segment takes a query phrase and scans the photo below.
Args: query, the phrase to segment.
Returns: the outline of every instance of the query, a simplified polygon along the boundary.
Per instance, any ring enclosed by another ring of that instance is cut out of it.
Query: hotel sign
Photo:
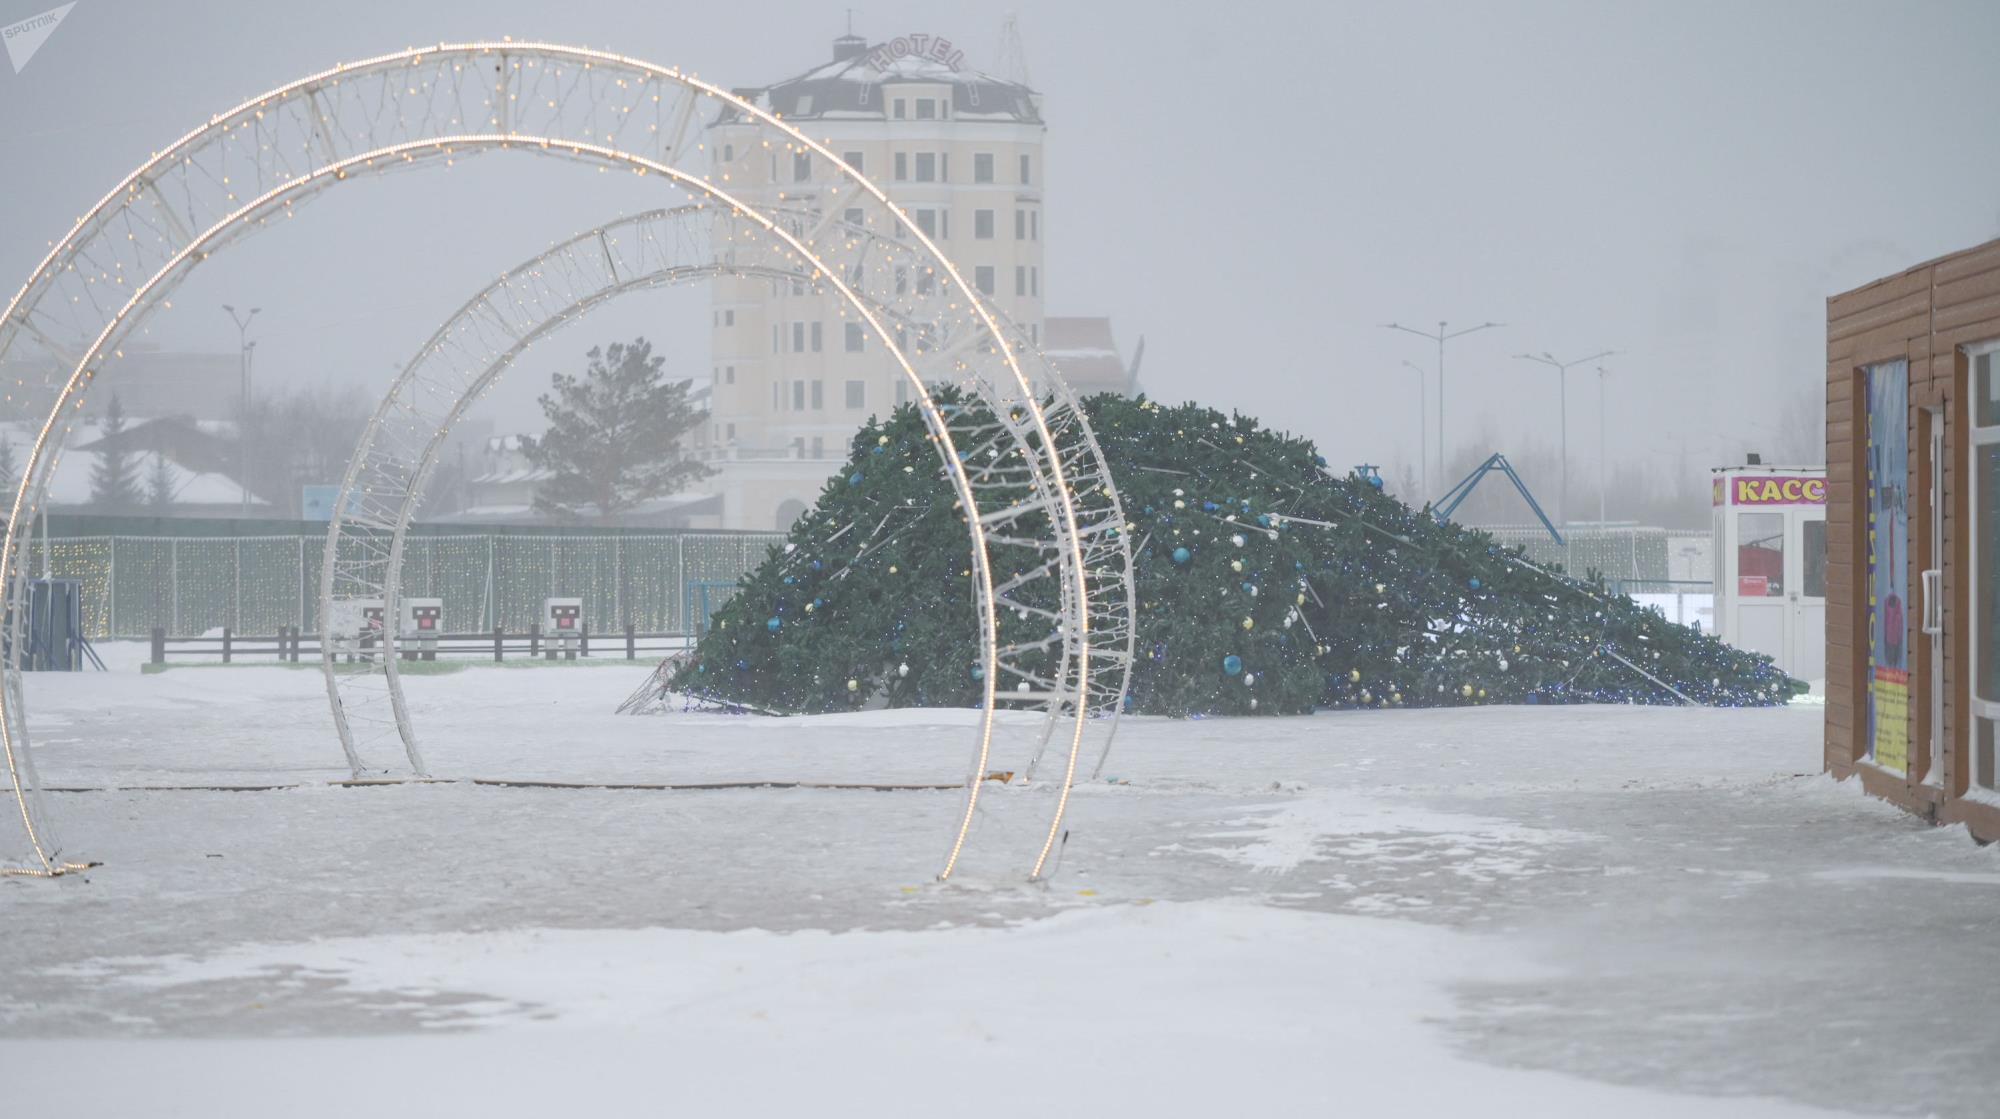
[[[873,49],[868,58],[869,65],[876,69],[884,69],[893,61],[908,57],[923,59],[940,63],[955,71],[962,67],[965,57],[963,49],[956,49],[948,39],[928,34],[911,34],[898,37]]]
[[[1824,478],[1792,476],[1740,476],[1713,481],[1712,505],[1730,504],[1742,506],[1824,505],[1826,501],[1826,483]]]

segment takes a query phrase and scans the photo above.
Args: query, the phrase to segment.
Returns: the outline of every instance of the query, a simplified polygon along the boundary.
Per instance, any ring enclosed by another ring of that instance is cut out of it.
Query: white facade
[[[1043,126],[1039,96],[1024,86],[960,68],[962,52],[934,36],[911,35],[874,48],[851,36],[834,41],[835,61],[765,89],[737,91],[804,129],[889,193],[991,303],[1039,344],[1043,326]],[[903,376],[833,293],[757,279],[722,277],[713,284],[711,424],[703,439],[704,455],[720,472],[706,484],[722,496],[722,528],[780,530],[813,503],[859,425],[909,399]],[[717,181],[759,203],[818,212],[841,203],[824,195],[833,180],[823,158],[765,148],[751,128],[724,115],[704,139]]]

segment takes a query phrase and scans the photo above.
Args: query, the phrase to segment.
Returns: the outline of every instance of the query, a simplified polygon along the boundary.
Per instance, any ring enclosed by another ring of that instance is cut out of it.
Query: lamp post
[[[1606,455],[1605,384],[1609,371],[1600,365],[1595,368],[1598,384],[1599,424],[1599,471],[1598,475],[1599,501],[1599,522],[1600,530],[1607,523],[1606,518],[1605,495],[1607,488]]]
[[[1430,498],[1430,458],[1428,448],[1428,373],[1414,362],[1403,360],[1402,365],[1418,374],[1420,389],[1419,433],[1420,437],[1420,494],[1426,503]]]
[[[247,517],[249,510],[247,447],[247,427],[250,392],[250,357],[254,344],[247,339],[248,326],[262,308],[251,308],[247,314],[240,315],[232,305],[223,305],[223,309],[227,312],[239,330],[239,401],[237,457],[238,476],[236,480],[240,491],[240,517]]]
[[[1546,351],[1538,355],[1530,354],[1515,355],[1517,359],[1531,361],[1551,367],[1557,371],[1559,380],[1560,411],[1561,485],[1558,507],[1558,520],[1566,529],[1568,524],[1567,505],[1568,468],[1566,403],[1567,369],[1571,367],[1612,355],[1615,351],[1607,350],[1567,362],[1560,362]]]
[[[1439,383],[1439,402],[1437,412],[1438,452],[1439,478],[1445,474],[1446,449],[1444,419],[1445,408],[1444,349],[1446,341],[1482,330],[1505,325],[1492,321],[1454,331],[1449,330],[1447,321],[1440,320],[1436,332],[1421,330],[1393,322],[1384,324],[1384,328],[1405,332],[1435,341],[1437,348],[1437,375]]]

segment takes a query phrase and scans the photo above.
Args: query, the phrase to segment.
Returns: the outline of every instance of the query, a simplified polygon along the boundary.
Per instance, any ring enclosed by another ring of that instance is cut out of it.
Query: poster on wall
[[[1900,360],[1867,367],[1863,376],[1867,407],[1866,499],[1869,653],[1867,755],[1880,767],[1901,773],[1906,771],[1909,739],[1908,601],[1908,449],[1907,364]]]

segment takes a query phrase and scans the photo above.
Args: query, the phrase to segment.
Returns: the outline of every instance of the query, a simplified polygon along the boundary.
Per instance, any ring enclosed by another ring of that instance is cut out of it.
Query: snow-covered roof
[[[884,87],[901,84],[928,83],[950,87],[952,120],[1041,123],[1039,96],[1028,86],[963,67],[964,51],[944,39],[928,35],[908,35],[871,47],[851,35],[835,41],[835,59],[771,86],[739,89],[735,93],[790,120],[887,118],[890,105]],[[737,114],[726,109],[716,123],[736,124]]]
[[[102,426],[92,421],[73,424],[49,485],[49,502],[54,505],[86,505],[92,501],[92,473],[100,458],[96,454],[76,449],[97,442],[102,436]],[[167,457],[165,464],[176,505],[242,506],[245,494],[243,488],[227,474],[191,471]],[[16,470],[22,465],[25,449],[33,438],[23,423],[0,423],[0,436],[14,449]],[[158,453],[136,450],[130,456],[134,478],[143,496],[151,483]],[[251,494],[249,505],[262,508],[270,503]]]
[[[1042,352],[1078,395],[1106,392],[1130,393],[1135,379],[1117,350],[1110,319],[1101,317],[1051,317],[1044,320]]]

